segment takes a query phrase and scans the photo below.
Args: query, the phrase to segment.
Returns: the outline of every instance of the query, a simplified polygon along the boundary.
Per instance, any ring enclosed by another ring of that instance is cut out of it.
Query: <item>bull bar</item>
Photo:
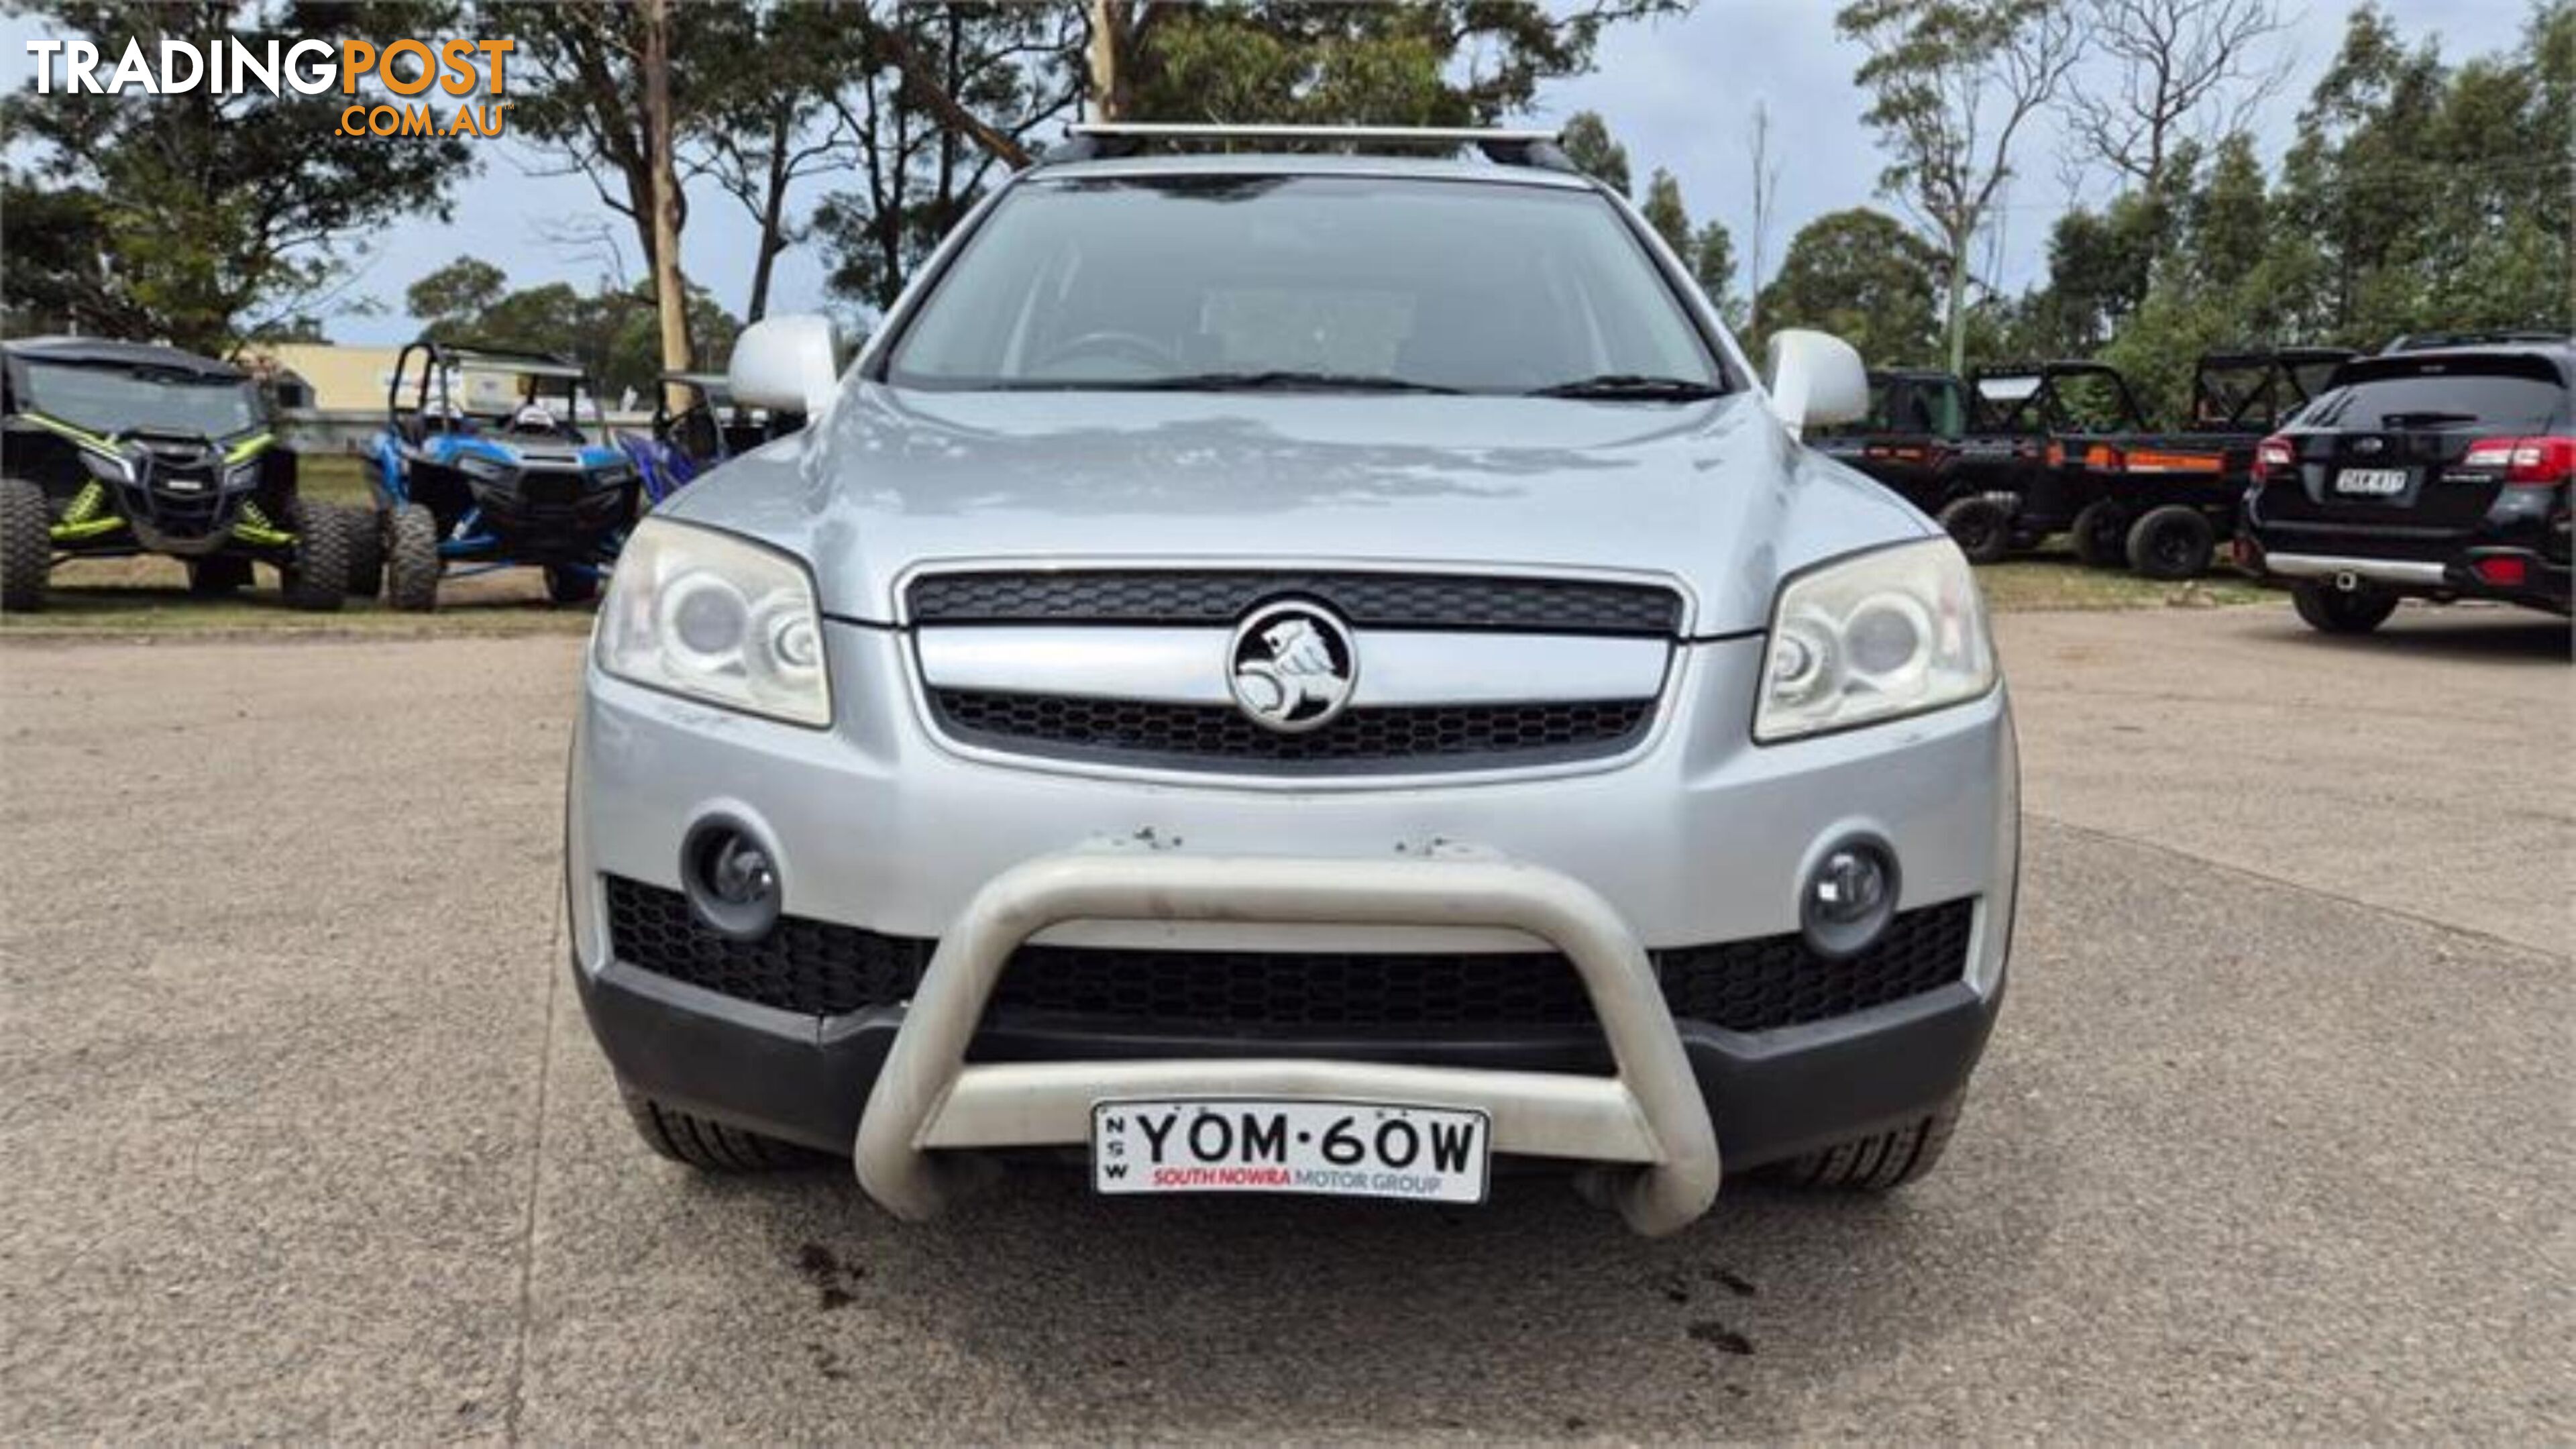
[[[931,1219],[983,1174],[983,1160],[934,1155],[962,1150],[1087,1144],[1093,1102],[1132,1096],[1245,1095],[1336,1097],[1482,1110],[1490,1117],[1492,1151],[1592,1163],[1590,1187],[1642,1235],[1669,1235],[1699,1218],[1713,1202],[1722,1176],[1716,1133],[1645,950],[1612,906],[1595,891],[1554,869],[1447,849],[1411,859],[1367,860],[1194,856],[1167,850],[1101,848],[1040,857],[1011,868],[982,886],[940,940],[866,1103],[853,1148],[856,1176],[867,1194],[899,1218]],[[1542,940],[1568,957],[1595,1009],[1616,1070],[1609,1076],[1301,1059],[965,1063],[966,1051],[1008,960],[1026,939],[1071,922],[1212,922],[1512,929]]]

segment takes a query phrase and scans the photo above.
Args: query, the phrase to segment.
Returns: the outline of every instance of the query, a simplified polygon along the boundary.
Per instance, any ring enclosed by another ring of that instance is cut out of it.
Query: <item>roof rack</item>
[[[1548,130],[1397,126],[1248,125],[1114,122],[1072,124],[1065,139],[1040,156],[1040,165],[1133,155],[1149,142],[1218,144],[1241,141],[1262,141],[1415,147],[1446,150],[1472,145],[1497,164],[1534,167],[1579,174],[1580,170],[1559,146],[1557,132]]]

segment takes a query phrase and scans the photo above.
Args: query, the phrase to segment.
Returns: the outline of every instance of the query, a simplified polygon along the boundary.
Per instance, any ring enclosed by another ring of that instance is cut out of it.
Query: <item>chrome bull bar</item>
[[[942,937],[871,1092],[857,1132],[853,1159],[861,1186],[892,1214],[915,1222],[936,1216],[981,1173],[976,1159],[936,1155],[961,1149],[1087,1144],[1094,1101],[1127,1097],[1245,1094],[1374,1100],[1481,1110],[1490,1117],[1493,1151],[1585,1161],[1609,1172],[1594,1184],[1633,1229],[1652,1237],[1678,1231],[1709,1209],[1722,1179],[1716,1133],[1644,948],[1599,894],[1555,870],[1488,857],[1345,860],[1197,857],[1166,851],[1102,849],[1038,857],[987,882]],[[965,1054],[1005,966],[1022,941],[1070,921],[1169,921],[1506,928],[1537,937],[1568,957],[1591,999],[1617,1070],[1612,1077],[1307,1059],[1185,1060],[965,1064]]]

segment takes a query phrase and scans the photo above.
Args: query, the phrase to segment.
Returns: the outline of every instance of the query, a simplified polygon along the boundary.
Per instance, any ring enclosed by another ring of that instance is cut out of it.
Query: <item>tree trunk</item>
[[[1087,0],[1089,38],[1085,53],[1087,77],[1086,98],[1087,119],[1098,123],[1120,120],[1125,109],[1120,89],[1121,67],[1120,44],[1129,6],[1120,0]]]
[[[686,289],[679,262],[680,192],[675,165],[669,53],[670,23],[669,0],[643,0],[643,65],[652,210],[652,272],[659,326],[661,362],[665,372],[685,371],[690,365]],[[676,389],[665,388],[665,401],[675,412],[686,404]]]
[[[756,250],[755,271],[744,318],[746,325],[764,318],[776,258],[784,249],[787,150],[790,143],[790,119],[783,105],[772,117],[767,185],[764,192],[760,234]]]
[[[1951,239],[1946,291],[1945,333],[1948,370],[1954,375],[1964,375],[1964,304],[1967,269],[1965,251],[1971,237],[1965,235],[1954,235]]]

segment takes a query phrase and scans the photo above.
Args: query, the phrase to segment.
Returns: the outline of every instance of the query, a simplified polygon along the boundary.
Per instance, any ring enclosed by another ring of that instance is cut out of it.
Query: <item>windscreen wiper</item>
[[[1689,401],[1718,396],[1724,390],[1709,382],[1684,378],[1627,373],[1606,373],[1530,390],[1529,396],[1606,400]]]
[[[1382,375],[1276,369],[1272,370],[1202,373],[1102,383],[1097,386],[1125,390],[1180,391],[1292,391],[1418,393],[1452,394],[1460,389],[1429,383]]]

